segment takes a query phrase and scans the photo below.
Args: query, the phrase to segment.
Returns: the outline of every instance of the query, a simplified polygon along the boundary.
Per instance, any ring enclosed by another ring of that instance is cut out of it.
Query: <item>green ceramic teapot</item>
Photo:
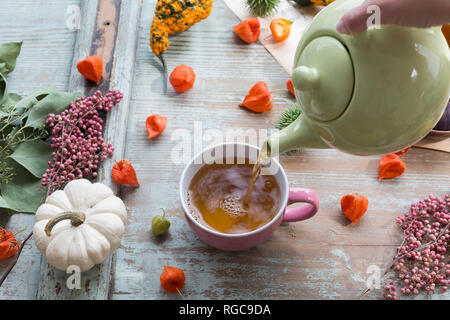
[[[447,105],[450,93],[450,50],[439,27],[424,29],[393,26],[382,26],[377,29],[373,28],[356,35],[345,35],[337,33],[336,26],[339,20],[348,10],[363,3],[363,0],[337,0],[322,10],[314,19],[304,34],[298,46],[295,57],[292,79],[298,104],[302,112],[301,116],[286,128],[270,136],[267,142],[272,156],[295,148],[335,148],[345,152],[357,155],[376,155],[396,152],[413,144],[424,137],[439,120]]]

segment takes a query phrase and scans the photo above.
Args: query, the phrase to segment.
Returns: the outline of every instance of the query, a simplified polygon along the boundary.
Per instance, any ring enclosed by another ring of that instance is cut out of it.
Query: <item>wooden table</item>
[[[195,87],[187,93],[177,95],[170,86],[165,94],[161,64],[149,49],[149,31],[156,1],[122,0],[3,0],[0,12],[0,43],[25,40],[17,68],[9,77],[11,90],[24,94],[39,86],[53,85],[63,90],[78,89],[88,93],[95,89],[80,78],[75,69],[75,61],[84,55],[84,46],[91,53],[99,53],[109,61],[106,81],[100,86],[103,91],[109,86],[124,92],[127,96],[109,119],[108,132],[118,131],[125,144],[120,142],[115,156],[104,167],[125,156],[133,163],[141,184],[138,189],[123,187],[117,190],[129,209],[129,222],[121,246],[110,260],[82,276],[81,290],[69,290],[64,286],[67,275],[49,267],[31,240],[26,246],[17,264],[0,291],[1,299],[179,299],[178,295],[168,295],[159,287],[159,277],[164,265],[178,266],[185,271],[187,279],[183,294],[187,299],[355,299],[366,287],[369,266],[386,267],[402,237],[393,220],[415,202],[431,193],[441,196],[450,192],[450,154],[414,148],[404,156],[407,172],[399,178],[377,182],[378,157],[355,157],[333,150],[305,150],[300,153],[283,155],[280,160],[292,185],[316,189],[320,198],[320,210],[314,218],[305,222],[282,225],[269,240],[253,249],[236,253],[221,252],[204,244],[192,233],[185,220],[178,195],[178,181],[184,165],[170,160],[182,132],[193,132],[195,124],[201,124],[204,132],[208,129],[272,129],[278,117],[293,101],[288,92],[276,92],[273,109],[263,114],[253,114],[237,107],[249,89],[256,81],[265,80],[271,89],[284,88],[288,76],[260,44],[245,45],[232,33],[232,27],[239,21],[221,0],[216,0],[210,17],[183,33],[171,37],[171,45],[165,56],[169,70],[180,64],[190,65],[197,74]],[[356,192],[366,195],[369,200],[369,210],[360,222],[351,226],[339,210],[339,200],[342,195]],[[145,118],[152,113],[168,116],[168,125],[163,135],[153,140],[146,139]],[[32,228],[35,216],[27,214],[8,215],[0,214],[0,225],[15,231]],[[163,207],[172,224],[169,234],[161,240],[155,240],[150,233],[152,217],[160,212]],[[67,11],[70,5],[80,6],[82,15],[81,30],[69,30],[66,24],[70,15]],[[380,299],[380,291],[371,291],[365,298]],[[439,299],[450,298],[449,294],[418,297]],[[0,274],[5,270],[8,261],[1,261]],[[108,173],[103,172],[102,180],[109,184]],[[129,111],[129,116],[125,117],[122,110]],[[17,237],[22,241],[26,231]]]

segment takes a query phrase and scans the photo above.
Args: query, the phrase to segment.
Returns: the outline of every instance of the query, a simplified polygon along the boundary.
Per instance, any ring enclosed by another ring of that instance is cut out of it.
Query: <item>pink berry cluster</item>
[[[401,246],[397,248],[397,252],[392,267],[400,284],[399,289],[401,294],[413,294],[417,295],[420,291],[433,292],[440,286],[441,292],[446,292],[450,283],[450,264],[448,250],[448,246],[450,242],[450,195],[446,195],[444,199],[432,195],[416,204],[412,204],[410,208],[410,212],[398,217],[395,222],[400,226],[404,233],[405,237]],[[397,287],[391,278],[385,287],[383,294],[386,298],[394,300],[398,299]]]
[[[97,170],[100,160],[106,160],[108,156],[112,156],[114,149],[111,144],[107,144],[102,136],[103,120],[98,112],[103,111],[108,111],[123,98],[123,94],[116,90],[112,90],[104,95],[98,90],[93,96],[79,98],[71,104],[69,108],[58,115],[53,114],[49,114],[46,123],[51,129],[51,148],[55,150],[52,154],[52,161],[48,162],[49,167],[44,174],[42,178],[42,185],[46,187],[48,195],[61,188],[70,181],[76,178],[82,178],[90,175],[95,178],[97,175]]]

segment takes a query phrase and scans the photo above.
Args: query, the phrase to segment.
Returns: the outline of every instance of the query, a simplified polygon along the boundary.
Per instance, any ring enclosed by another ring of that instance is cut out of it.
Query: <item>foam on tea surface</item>
[[[201,223],[217,231],[225,233],[244,233],[254,230],[271,221],[278,211],[281,205],[281,196],[279,186],[274,176],[268,176],[258,175],[254,183],[248,203],[244,204],[244,200],[252,175],[253,166],[247,160],[245,164],[213,164],[203,166],[194,176],[189,186],[188,193],[188,203],[194,217]]]
[[[244,204],[243,202],[238,195],[232,195],[224,199],[221,199],[220,204],[220,208],[226,213],[235,218],[237,218],[245,216],[249,212],[244,208]]]

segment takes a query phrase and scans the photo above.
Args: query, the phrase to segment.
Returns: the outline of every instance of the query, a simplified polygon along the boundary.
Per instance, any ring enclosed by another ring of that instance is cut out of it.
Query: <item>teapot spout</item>
[[[330,148],[320,137],[316,135],[307,120],[302,114],[291,124],[282,130],[273,134],[268,138],[263,147],[267,149],[267,154],[272,157],[276,156],[279,154],[292,150],[302,148],[312,148],[321,149]]]

